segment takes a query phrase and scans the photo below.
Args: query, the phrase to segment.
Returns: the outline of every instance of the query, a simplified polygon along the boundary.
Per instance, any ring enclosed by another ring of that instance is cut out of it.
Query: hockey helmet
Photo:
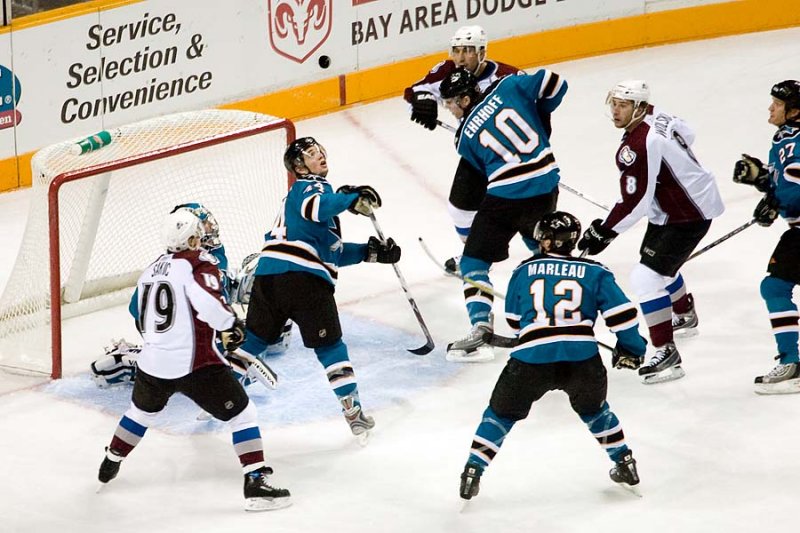
[[[440,93],[443,99],[453,98],[463,96],[470,96],[473,103],[477,103],[477,98],[480,93],[477,80],[473,74],[464,68],[457,68],[447,75],[440,85]]]
[[[796,109],[800,110],[800,82],[796,80],[787,80],[774,84],[771,90],[771,96],[784,102],[786,109]]]
[[[294,141],[287,146],[284,155],[284,164],[287,170],[296,176],[300,176],[296,170],[296,166],[304,166],[303,154],[313,147],[317,146],[321,152],[326,153],[325,148],[312,137],[302,137]]]
[[[636,108],[641,104],[649,102],[650,98],[650,90],[648,84],[642,80],[626,80],[618,83],[609,91],[606,100],[606,104],[610,104],[613,98],[633,101]]]
[[[203,224],[204,234],[201,243],[202,247],[209,251],[219,247],[221,243],[219,236],[219,226],[213,214],[203,204],[191,202],[188,203],[176,205],[170,213],[173,213],[180,209],[188,210],[197,216]]]
[[[459,46],[468,46],[475,47],[476,51],[485,51],[488,45],[488,40],[485,30],[480,26],[463,26],[456,31],[450,41],[451,48]]]
[[[196,249],[199,245],[204,235],[203,225],[199,218],[192,212],[186,209],[179,209],[169,214],[165,220],[162,229],[162,238],[166,247],[169,252],[178,252],[190,249]],[[197,245],[194,246],[189,242],[193,236],[197,239]]]
[[[554,211],[543,216],[535,226],[533,237],[538,241],[551,240],[551,245],[548,251],[563,254],[570,254],[574,248],[581,234],[581,225],[578,219],[573,215],[569,213],[561,211]]]

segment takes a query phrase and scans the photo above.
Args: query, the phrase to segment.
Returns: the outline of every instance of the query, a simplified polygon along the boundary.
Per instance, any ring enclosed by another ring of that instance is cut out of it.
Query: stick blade
[[[423,356],[429,354],[433,350],[435,346],[432,340],[427,342],[424,346],[418,348],[412,349],[408,349],[408,351],[416,355]]]

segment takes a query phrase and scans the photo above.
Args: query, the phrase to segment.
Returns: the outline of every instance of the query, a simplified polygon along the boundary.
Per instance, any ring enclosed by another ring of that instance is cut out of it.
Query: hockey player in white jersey
[[[692,295],[688,292],[679,270],[708,230],[712,219],[723,213],[724,207],[713,175],[700,164],[691,149],[695,134],[683,120],[650,105],[650,87],[642,80],[619,82],[608,94],[606,102],[610,107],[614,126],[626,130],[616,154],[616,163],[620,173],[621,197],[604,220],[594,220],[578,243],[578,248],[593,256],[604,250],[617,235],[629,229],[642,217],[648,217],[648,226],[640,250],[641,259],[631,272],[631,285],[636,292],[656,353],[639,371],[646,384],[679,379],[685,375],[680,355],[674,343],[674,335],[695,335],[698,320]]]
[[[241,385],[230,372],[229,364],[217,347],[218,336],[225,351],[233,351],[244,341],[245,327],[228,304],[222,289],[222,277],[216,261],[199,246],[204,235],[202,223],[196,215],[187,210],[177,210],[166,217],[163,229],[166,252],[155,260],[141,275],[129,307],[144,341],[138,360],[138,369],[130,406],[120,421],[99,470],[98,480],[105,484],[117,476],[121,463],[139,443],[154,419],[164,408],[172,395],[180,392],[216,418],[229,423],[232,433],[234,449],[239,458],[244,476],[245,510],[256,511],[278,509],[290,505],[290,491],[268,485],[268,477],[273,471],[265,462],[256,409]]]
[[[249,295],[252,279],[248,278],[247,258],[244,262],[240,273],[230,267],[224,244],[220,237],[220,227],[213,213],[205,205],[194,202],[178,204],[171,211],[185,210],[191,212],[200,219],[204,232],[200,247],[217,261],[217,265],[222,275],[222,285],[230,302],[246,306],[249,301]],[[92,362],[90,368],[92,376],[97,385],[102,388],[133,382],[136,376],[136,360],[143,346],[122,339],[112,340],[110,346],[106,347],[104,355]],[[277,355],[284,353],[289,347],[292,329],[292,322],[287,320],[279,340],[267,347],[267,355]],[[234,357],[229,357],[233,370],[245,386],[251,383],[250,376],[258,374],[252,371],[248,374],[249,363]],[[240,286],[243,280],[245,286]],[[248,257],[258,256],[254,254]]]

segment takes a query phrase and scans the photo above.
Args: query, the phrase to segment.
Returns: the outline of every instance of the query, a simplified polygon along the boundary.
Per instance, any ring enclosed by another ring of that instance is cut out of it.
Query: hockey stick
[[[397,264],[398,263],[392,263],[393,268],[407,299],[426,338],[426,344],[418,348],[407,350],[417,355],[425,355],[431,352],[435,346],[434,341],[426,325],[419,309],[409,290],[406,282]],[[369,217],[380,239],[385,243],[386,239],[380,226],[375,217],[374,212],[370,212]]]
[[[456,133],[457,129],[456,127],[450,126],[452,125],[446,123],[439,120],[436,121],[436,122],[438,126],[444,129],[453,133]]]
[[[233,352],[228,352],[228,356],[236,358],[248,364],[246,372],[246,376],[261,383],[265,387],[269,389],[276,389],[278,384],[278,376],[269,366],[258,359],[238,349]]]
[[[565,190],[606,211],[610,211],[610,208],[605,205],[598,202],[588,197],[582,193],[560,181],[559,181],[558,185]]]
[[[710,244],[699,250],[690,255],[687,260],[688,261],[706,252],[741,232],[756,223],[756,219],[753,219],[738,227]]]
[[[485,343],[495,347],[506,348],[513,348],[519,345],[519,339],[515,337],[507,337],[496,334],[492,332],[485,332],[482,337],[482,339]],[[613,353],[613,348],[610,346],[600,341],[596,341],[599,346]]]
[[[417,237],[419,242],[427,256],[447,275],[458,279],[482,291],[502,300],[506,300],[504,294],[486,286],[481,284],[473,279],[464,277],[448,270],[441,265],[421,237]]]

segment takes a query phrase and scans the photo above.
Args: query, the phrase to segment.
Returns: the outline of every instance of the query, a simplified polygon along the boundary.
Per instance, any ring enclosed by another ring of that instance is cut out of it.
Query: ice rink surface
[[[292,490],[294,506],[274,513],[246,514],[242,509],[242,476],[224,424],[194,421],[195,412],[185,399],[176,397],[106,490],[96,495],[98,466],[129,395],[129,388],[100,391],[89,380],[87,368],[113,336],[138,339],[131,321],[122,307],[67,321],[65,379],[51,384],[0,372],[0,532],[168,532],[523,532],[723,532],[788,531],[797,528],[796,507],[800,474],[800,395],[761,397],[752,392],[753,377],[771,370],[776,352],[759,286],[769,255],[786,226],[780,219],[770,228],[752,227],[682,269],[700,316],[700,336],[678,342],[687,376],[679,381],[645,387],[633,372],[609,370],[609,403],[619,417],[639,464],[642,498],[637,499],[608,481],[610,463],[561,393],[553,392],[535,405],[528,420],[518,423],[482,479],[481,494],[460,513],[459,479],[475,429],[507,356],[501,352],[493,363],[462,366],[444,362],[444,346],[469,331],[460,288],[425,257],[417,241],[421,235],[442,259],[461,252],[446,211],[447,192],[457,159],[447,131],[430,132],[409,121],[404,101],[394,98],[297,123],[298,136],[314,135],[328,149],[331,184],[371,184],[380,192],[385,206],[376,213],[384,231],[403,247],[402,270],[438,345],[433,353],[423,358],[404,351],[425,343],[392,269],[385,265],[359,265],[342,270],[336,293],[365,408],[378,422],[369,445],[361,449],[350,434],[312,352],[298,343],[274,363],[284,381],[273,395],[253,389],[274,483]],[[799,75],[800,28],[644,49],[548,66],[568,79],[571,88],[553,118],[553,147],[564,183],[609,206],[617,197],[617,174],[613,159],[621,133],[612,126],[604,100],[607,90],[620,79],[643,78],[650,82],[655,105],[686,119],[697,131],[694,153],[716,175],[727,210],[713,224],[704,245],[747,221],[759,197],[755,190],[730,181],[733,164],[743,151],[765,160],[774,128],[767,123],[770,85]],[[29,191],[0,194],[0,287],[6,283],[23,230]],[[611,267],[625,289],[645,226],[644,220],[617,240],[597,258]],[[562,190],[559,207],[577,214],[585,226],[604,211]],[[364,242],[373,230],[368,219],[343,214],[344,240]],[[517,238],[510,259],[492,270],[497,289],[503,290],[512,267],[528,255]],[[613,344],[613,337],[598,325],[598,338]]]

